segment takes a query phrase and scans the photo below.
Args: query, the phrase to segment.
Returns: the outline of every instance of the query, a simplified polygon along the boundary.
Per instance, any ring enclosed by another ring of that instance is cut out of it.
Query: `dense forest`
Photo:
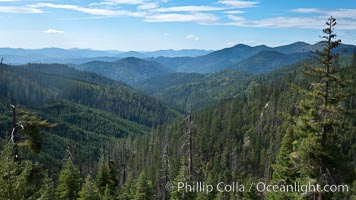
[[[250,73],[235,67],[208,74],[188,73],[164,73],[154,77],[144,74],[147,79],[134,82],[132,87],[120,81],[90,72],[79,71],[69,66],[60,64],[30,64],[15,66],[0,63],[0,128],[1,146],[0,169],[0,199],[20,200],[24,199],[54,200],[180,199],[356,199],[356,87],[354,79],[356,75],[356,53],[335,51],[341,43],[334,32],[336,20],[331,17],[323,30],[322,47],[303,59],[272,70],[261,70],[268,73]],[[284,190],[284,186],[296,185],[319,186],[325,190]],[[273,191],[262,189],[266,185],[273,185]]]

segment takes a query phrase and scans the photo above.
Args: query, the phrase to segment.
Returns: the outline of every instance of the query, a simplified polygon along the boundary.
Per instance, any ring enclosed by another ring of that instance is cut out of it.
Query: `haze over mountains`
[[[167,57],[182,57],[186,56],[191,57],[204,55],[213,52],[208,50],[198,50],[194,49],[190,50],[189,49],[181,50],[161,50],[149,52],[143,52],[131,51],[127,52],[110,50],[105,51],[103,50],[81,49],[76,48],[70,49],[53,48],[33,49],[9,48],[0,48],[0,57],[4,58],[5,62],[11,64],[24,64],[32,62],[33,63],[55,63],[66,64],[70,63],[77,64],[82,64],[87,62],[96,61],[116,61],[121,58],[131,57],[144,58],[164,56]]]
[[[286,65],[292,64],[307,58],[311,55],[311,52],[322,48],[323,44],[320,42],[312,45],[304,42],[297,42],[277,47],[269,47],[265,45],[251,46],[241,44],[215,51],[195,50],[162,50],[150,52],[139,52],[131,51],[127,52],[113,51],[102,51],[86,49],[69,49],[49,48],[28,50],[24,49],[18,49],[4,48],[0,49],[0,57],[4,58],[4,63],[8,64],[31,63],[57,63],[68,64],[78,70],[92,72],[105,76],[112,79],[122,81],[134,87],[140,87],[140,84],[147,80],[176,72],[207,74],[227,69],[233,69],[253,74],[258,74],[272,71]],[[342,44],[334,51],[341,54],[351,54],[356,50],[356,46],[350,45]]]

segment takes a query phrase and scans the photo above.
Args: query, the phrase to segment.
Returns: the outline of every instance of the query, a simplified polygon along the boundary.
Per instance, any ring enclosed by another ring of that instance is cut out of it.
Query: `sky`
[[[139,51],[150,51],[164,49],[198,49],[215,50],[233,46],[240,43],[252,46],[260,45],[277,46],[289,44],[298,41],[304,41],[312,44],[320,41],[322,30],[328,17],[332,16],[337,19],[336,33],[343,43],[350,44],[356,44],[356,0],[348,0],[329,1],[321,0],[183,0],[27,0],[0,0],[0,20],[2,28],[0,30],[0,47],[23,48],[32,49],[48,47],[69,48],[86,48],[102,50]]]

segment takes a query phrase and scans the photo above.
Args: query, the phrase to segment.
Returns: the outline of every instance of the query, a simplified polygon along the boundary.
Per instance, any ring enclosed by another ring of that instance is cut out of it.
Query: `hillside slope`
[[[167,74],[173,72],[173,71],[166,67],[162,65],[152,61],[147,61],[140,59],[132,57],[128,57],[115,62],[107,62],[95,61],[76,66],[73,66],[77,69],[84,71],[94,72],[105,76],[115,80],[120,80],[128,84],[132,84],[136,83],[145,79],[151,78],[158,75]]]

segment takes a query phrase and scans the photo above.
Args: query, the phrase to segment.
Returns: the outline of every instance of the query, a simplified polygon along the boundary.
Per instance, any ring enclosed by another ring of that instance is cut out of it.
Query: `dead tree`
[[[171,171],[170,160],[169,147],[170,147],[168,130],[166,129],[164,133],[164,136],[162,141],[161,154],[161,169],[160,171],[162,175],[159,179],[159,199],[163,199],[164,200],[169,199],[169,192],[165,189],[166,183],[167,185],[170,181],[171,183]],[[163,184],[162,182],[163,180]]]

